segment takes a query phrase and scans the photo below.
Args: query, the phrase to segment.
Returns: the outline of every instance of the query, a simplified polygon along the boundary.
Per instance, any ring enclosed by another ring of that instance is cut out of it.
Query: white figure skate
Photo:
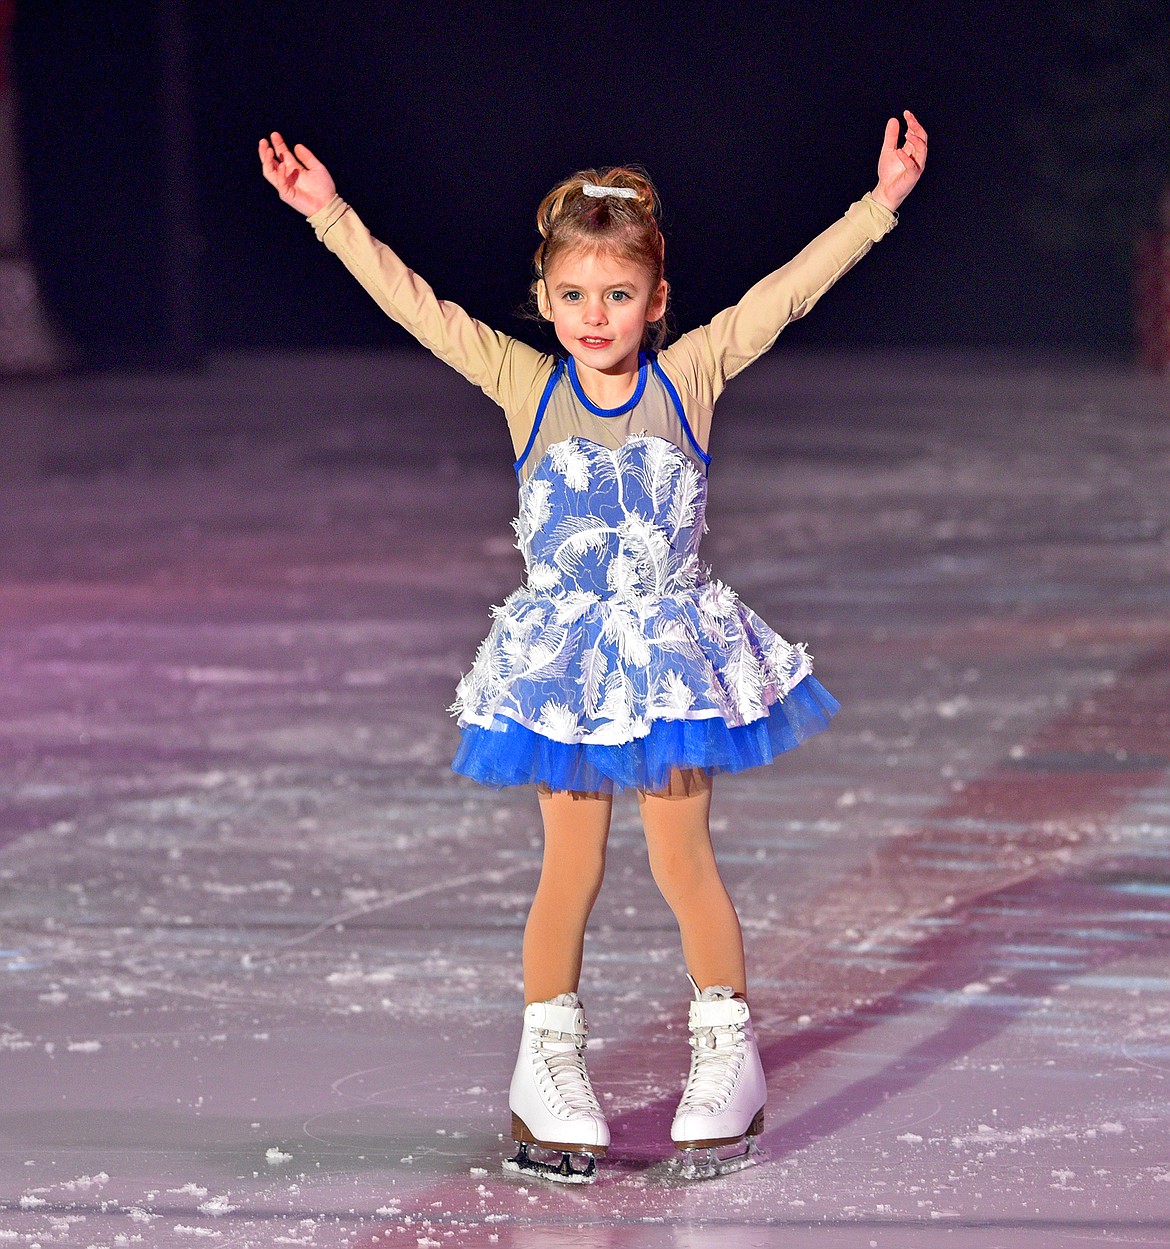
[[[730,987],[713,985],[700,993],[695,985],[696,998],[690,1005],[689,1021],[692,1056],[688,1080],[672,1125],[672,1138],[679,1153],[671,1170],[682,1179],[706,1179],[740,1170],[759,1161],[761,1156],[755,1138],[762,1132],[766,1083],[747,1003],[734,995]]]
[[[610,1140],[609,1129],[593,1091],[584,1061],[587,1028],[584,1012],[575,993],[528,1005],[524,1013],[524,1031],[511,1083],[509,1102],[512,1115],[512,1134],[519,1148],[515,1156],[504,1161],[504,1169],[560,1182],[591,1183],[596,1177],[596,1158],[605,1156]],[[585,1159],[584,1166],[574,1167],[574,1161]]]

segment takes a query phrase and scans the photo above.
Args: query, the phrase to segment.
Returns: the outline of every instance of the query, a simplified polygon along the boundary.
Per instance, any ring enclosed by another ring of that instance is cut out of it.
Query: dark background
[[[580,166],[639,161],[662,191],[676,327],[707,319],[872,188],[885,118],[910,106],[930,132],[930,163],[896,230],[789,338],[791,346],[959,345],[1123,355],[1130,347],[1132,246],[1170,175],[1170,19],[1165,2],[1040,5],[644,4],[447,5],[346,0],[232,5],[130,0],[123,4],[19,3],[14,48],[28,211],[28,236],[50,303],[83,353],[108,361],[165,348],[177,335],[166,294],[185,270],[195,275],[197,343],[211,349],[399,344],[406,341],[260,177],[255,142],[272,127],[312,147],[375,232],[445,295],[498,327],[540,343],[544,330],[516,315],[526,298],[535,206],[549,185]],[[166,72],[167,15],[178,10],[186,46],[186,84]],[[191,141],[167,119],[166,98],[179,101]]]

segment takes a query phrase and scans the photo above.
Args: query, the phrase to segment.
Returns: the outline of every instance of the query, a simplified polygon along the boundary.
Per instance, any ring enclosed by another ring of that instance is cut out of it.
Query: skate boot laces
[[[600,1107],[592,1088],[584,1060],[587,1026],[580,1011],[580,1031],[563,1031],[552,1028],[534,1027],[530,1029],[530,1051],[534,1059],[538,1082],[544,1091],[552,1094],[551,1101],[557,1104],[555,1112],[564,1113],[592,1112],[600,1114]],[[554,999],[556,1005],[577,1009],[576,995],[566,994]]]
[[[704,991],[693,1005],[692,1016],[690,1043],[692,1054],[690,1071],[678,1111],[694,1110],[715,1114],[724,1109],[733,1094],[746,1057],[744,1022],[740,1020],[706,1023],[700,1022],[704,1017],[712,1018],[713,1012],[703,1010],[700,1004],[730,1002],[733,996],[731,988],[717,986]]]

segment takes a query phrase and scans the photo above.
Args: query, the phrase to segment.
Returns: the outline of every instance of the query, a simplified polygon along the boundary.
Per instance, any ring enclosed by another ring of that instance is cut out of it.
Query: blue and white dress
[[[608,792],[628,787],[654,791],[666,788],[673,767],[735,772],[763,764],[826,727],[840,705],[814,677],[808,650],[779,636],[699,561],[710,457],[696,444],[675,390],[652,358],[644,358],[633,401],[619,409],[601,410],[585,397],[571,363],[559,366],[546,389],[529,444],[516,465],[518,475],[539,443],[542,424],[581,431],[547,441],[522,480],[515,530],[526,568],[525,583],[493,611],[494,623],[457,690],[455,705],[463,738],[452,767],[493,788],[541,781],[553,789]],[[621,416],[621,435],[607,422]]]

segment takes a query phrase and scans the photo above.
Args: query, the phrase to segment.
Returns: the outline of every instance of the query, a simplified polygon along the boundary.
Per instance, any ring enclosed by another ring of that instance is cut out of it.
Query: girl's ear
[[[667,305],[669,288],[667,282],[663,278],[652,296],[647,307],[646,320],[652,322],[660,320],[665,314]]]
[[[536,284],[536,294],[538,310],[541,316],[547,320],[552,320],[551,304],[545,280],[541,277]]]

